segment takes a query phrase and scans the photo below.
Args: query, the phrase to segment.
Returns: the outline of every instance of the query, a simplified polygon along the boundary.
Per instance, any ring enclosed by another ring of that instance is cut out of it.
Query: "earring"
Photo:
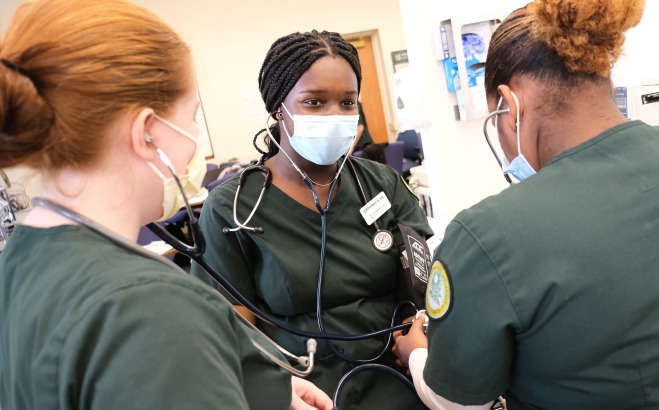
[[[278,110],[276,116],[277,118],[281,120],[282,118],[283,120],[283,114],[281,110]]]

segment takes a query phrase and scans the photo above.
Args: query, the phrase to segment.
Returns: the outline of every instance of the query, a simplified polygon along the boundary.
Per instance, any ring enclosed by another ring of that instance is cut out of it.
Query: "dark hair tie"
[[[0,61],[3,65],[12,70],[19,73],[27,78],[31,81],[33,82],[33,80],[31,76],[28,71],[6,59],[0,59]]]

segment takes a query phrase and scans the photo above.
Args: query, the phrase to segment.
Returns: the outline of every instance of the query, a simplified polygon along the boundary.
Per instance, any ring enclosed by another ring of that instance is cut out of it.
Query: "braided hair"
[[[281,37],[274,42],[266,55],[258,76],[259,89],[267,110],[274,120],[279,121],[274,114],[291,90],[306,71],[320,58],[328,56],[339,56],[344,58],[351,66],[357,77],[358,91],[361,85],[361,68],[357,51],[353,46],[342,38],[338,33],[334,32],[312,30],[304,33],[297,32]],[[262,154],[261,162],[275,155],[278,151],[277,146],[269,140],[269,136],[266,133],[265,141],[267,152],[257,146],[257,138],[267,130],[263,128],[254,136],[253,144],[257,151]],[[280,136],[278,122],[270,126],[271,135],[279,142]]]

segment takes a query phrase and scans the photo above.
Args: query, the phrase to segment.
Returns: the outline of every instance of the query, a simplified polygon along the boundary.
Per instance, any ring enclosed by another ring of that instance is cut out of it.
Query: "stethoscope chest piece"
[[[392,248],[393,244],[393,235],[390,231],[378,229],[374,235],[372,241],[373,245],[378,251],[382,252],[386,252]]]

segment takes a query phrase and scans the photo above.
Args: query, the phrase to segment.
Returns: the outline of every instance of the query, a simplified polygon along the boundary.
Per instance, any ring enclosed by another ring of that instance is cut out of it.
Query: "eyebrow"
[[[307,89],[309,90],[304,90],[300,91],[300,94],[323,94],[327,93],[327,90],[319,89]],[[349,91],[343,94],[349,96],[358,95],[358,93],[355,89],[355,91]]]

